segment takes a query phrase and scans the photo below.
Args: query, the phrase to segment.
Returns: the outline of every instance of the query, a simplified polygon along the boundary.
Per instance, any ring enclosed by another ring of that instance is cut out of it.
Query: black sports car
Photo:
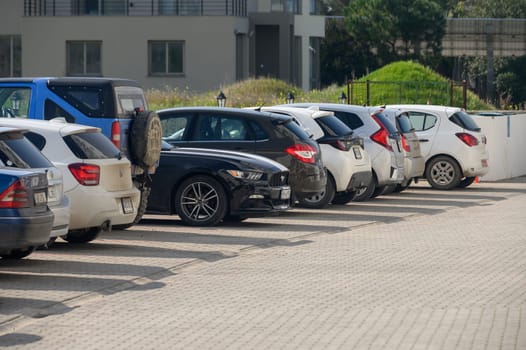
[[[248,217],[268,215],[289,209],[291,191],[288,184],[289,172],[287,168],[276,162],[260,156],[238,152],[198,148],[175,148],[164,142],[158,169],[152,176],[151,191],[148,202],[147,213],[156,214],[177,214],[185,224],[193,226],[213,226],[224,220],[240,221]]]

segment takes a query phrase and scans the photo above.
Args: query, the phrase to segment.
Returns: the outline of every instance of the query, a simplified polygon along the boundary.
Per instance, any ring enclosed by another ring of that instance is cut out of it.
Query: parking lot
[[[0,345],[22,348],[142,349],[207,348],[293,348],[476,349],[526,349],[526,264],[524,228],[526,224],[526,177],[506,181],[477,183],[465,190],[435,191],[423,182],[401,193],[382,196],[368,202],[354,202],[321,210],[294,209],[277,217],[252,218],[240,223],[230,223],[208,228],[183,226],[177,217],[147,215],[140,224],[124,231],[112,231],[87,245],[72,245],[59,240],[48,250],[38,251],[22,261],[0,261]]]

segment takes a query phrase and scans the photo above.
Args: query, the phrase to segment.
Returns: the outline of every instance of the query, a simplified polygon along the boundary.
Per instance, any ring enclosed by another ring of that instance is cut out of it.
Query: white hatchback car
[[[457,187],[463,188],[472,184],[477,176],[483,176],[489,171],[488,162],[489,157],[486,147],[486,137],[471,116],[461,108],[435,105],[388,105],[387,108],[396,108],[403,112],[407,113],[414,127],[419,139],[421,151],[426,163],[424,176],[433,188],[447,190]]]
[[[131,164],[129,160],[121,155],[120,151],[102,134],[98,128],[76,124],[71,124],[59,119],[49,121],[33,120],[18,118],[0,118],[0,126],[14,126],[30,130],[24,135],[62,172],[64,183],[64,193],[70,200],[70,219],[68,232],[60,237],[71,243],[86,243],[96,238],[102,230],[110,230],[113,225],[125,225],[133,222],[136,216],[140,198],[140,191],[132,184],[131,169]]]
[[[319,144],[322,152],[322,161],[328,172],[328,178],[326,190],[316,195],[300,201],[301,206],[312,208],[322,208],[331,202],[335,204],[345,204],[352,200],[356,192],[368,185],[372,176],[370,157],[364,149],[363,138],[353,135],[352,130],[330,112],[283,106],[274,106],[272,107],[261,107],[260,110],[275,113],[289,115],[313,137]]]
[[[403,162],[404,156],[402,152],[401,139],[399,133],[394,125],[381,114],[378,108],[367,107],[343,104],[325,103],[295,103],[287,105],[293,107],[300,107],[334,112],[335,116],[343,122],[358,135],[363,137],[365,150],[370,156],[373,175],[370,182],[364,189],[359,191],[353,199],[355,201],[364,201],[395,189],[397,185],[401,184],[404,179],[404,175]]]

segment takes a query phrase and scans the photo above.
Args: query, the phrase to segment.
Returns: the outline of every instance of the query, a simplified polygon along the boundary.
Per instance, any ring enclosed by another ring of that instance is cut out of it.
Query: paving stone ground
[[[0,345],[12,349],[392,349],[526,349],[526,177],[507,181],[477,184],[468,190],[445,193],[417,187],[397,195],[384,196],[363,204],[352,203],[344,208],[331,208],[313,215],[298,210],[281,217],[251,221],[233,226],[204,230],[170,225],[167,231],[154,219],[131,230],[111,233],[90,247],[69,251],[67,245],[39,253],[19,265],[0,265]],[[29,306],[25,310],[19,300],[25,298]]]

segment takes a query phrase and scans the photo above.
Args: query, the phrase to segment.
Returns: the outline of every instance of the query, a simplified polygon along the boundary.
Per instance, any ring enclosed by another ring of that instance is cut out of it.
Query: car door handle
[[[419,139],[419,142],[429,142],[429,139]]]

